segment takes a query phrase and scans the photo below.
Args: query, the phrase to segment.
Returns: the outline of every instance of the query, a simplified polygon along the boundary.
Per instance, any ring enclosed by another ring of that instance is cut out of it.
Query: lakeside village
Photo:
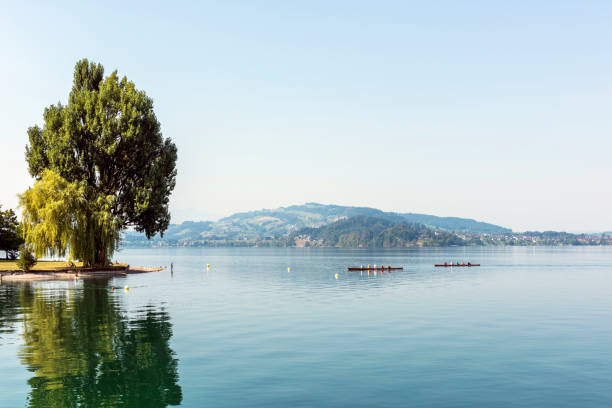
[[[581,233],[577,234],[554,231],[539,231],[514,232],[510,229],[495,225],[468,219],[408,213],[391,213],[372,208],[329,205],[307,203],[300,205],[238,213],[217,221],[184,221],[179,224],[171,224],[163,237],[156,235],[149,240],[145,235],[132,230],[122,234],[121,247],[198,246],[213,247],[317,247],[366,248],[442,247],[451,246],[531,246],[612,245],[612,232],[593,234]]]
[[[305,234],[294,236],[281,237],[265,236],[260,238],[240,237],[229,239],[218,237],[195,239],[174,240],[154,239],[150,241],[122,241],[121,246],[126,247],[295,247],[299,248],[310,247],[336,247],[351,248],[374,247],[424,247],[447,246],[593,246],[612,245],[612,233],[588,234],[574,234],[562,232],[525,232],[523,233],[496,233],[466,234],[458,233],[454,234],[457,239],[449,243],[433,240],[427,236],[420,236],[416,239],[400,245],[395,244],[381,245],[373,245],[374,241],[353,244],[345,240],[331,244],[324,239]]]
[[[464,243],[459,242],[451,244],[447,246],[582,246],[612,245],[612,233],[596,234],[572,234],[561,232],[526,232],[522,233],[488,234],[489,233],[476,234],[466,234],[456,233],[457,238],[464,241]],[[322,240],[312,239],[309,235],[297,237],[293,246],[297,247],[320,246],[326,246]],[[425,237],[420,237],[414,244],[406,246],[439,246],[432,242],[428,242]]]

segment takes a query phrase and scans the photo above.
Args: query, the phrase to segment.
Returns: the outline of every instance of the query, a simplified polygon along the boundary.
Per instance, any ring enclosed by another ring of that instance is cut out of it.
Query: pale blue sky
[[[177,186],[170,205],[176,221],[315,201],[325,203],[373,206],[384,210],[468,217],[503,225],[517,230],[550,229],[577,231],[612,230],[612,160],[612,2],[328,2],[129,2],[56,2],[32,3],[2,2],[0,16],[0,87],[1,205],[15,207],[17,194],[31,185],[23,157],[27,126],[42,123],[43,107],[58,101],[67,102],[75,62],[83,56],[103,64],[108,74],[116,68],[153,98],[164,135],[173,138],[179,149]]]

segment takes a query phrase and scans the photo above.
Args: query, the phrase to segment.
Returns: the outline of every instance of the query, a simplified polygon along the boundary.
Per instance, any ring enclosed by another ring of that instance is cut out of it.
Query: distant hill
[[[355,248],[397,248],[413,246],[438,246],[467,245],[471,242],[454,233],[433,229],[422,224],[410,223],[403,221],[398,223],[381,218],[360,215],[355,217],[344,219],[316,228],[302,228],[289,236],[289,245],[302,246],[317,246]]]
[[[351,207],[332,205],[325,205],[314,203],[308,203],[303,205],[297,205],[275,209],[267,209],[234,214],[218,221],[215,228],[228,234],[239,231],[249,237],[257,236],[268,237],[280,237],[304,227],[316,227],[328,224],[343,219],[361,215],[381,218],[399,222],[404,220],[399,214],[387,213],[376,209],[364,207]]]
[[[331,205],[327,205],[315,203],[309,203],[302,205],[297,205],[270,210],[263,210],[240,213],[219,220],[218,224],[228,228],[241,226],[246,229],[259,229],[269,234],[284,234],[303,227],[316,227],[331,223],[341,219],[359,216],[375,217],[395,222],[400,222],[404,221],[422,224],[437,229],[470,233],[510,233],[511,229],[469,219],[453,217],[440,217],[422,214],[385,212],[375,208]]]
[[[430,215],[411,213],[404,213],[406,214],[401,214],[407,221],[426,225],[432,227],[450,231],[470,233],[491,234],[498,234],[511,233],[512,229],[501,227],[496,225],[464,218],[452,217],[441,217]]]
[[[163,238],[158,236],[153,238],[154,243],[161,241],[174,243],[201,241],[225,243],[236,243],[283,239],[303,228],[316,228],[354,217],[369,217],[394,224],[411,223],[421,224],[433,230],[474,234],[497,234],[510,233],[510,229],[470,219],[451,217],[439,217],[421,214],[385,212],[374,208],[317,204],[319,203],[308,203],[303,205],[299,205],[239,213],[221,219],[215,222],[207,221],[198,222],[188,221],[178,224],[171,224]],[[147,241],[144,235],[133,231],[124,234],[124,242],[137,244]]]
[[[214,223],[210,221],[201,221],[197,222],[191,221],[186,221],[180,224],[170,224],[162,239],[159,235],[152,238],[153,241],[163,240],[168,241],[191,240],[198,239],[205,233],[211,230]],[[144,242],[148,241],[144,233],[140,233],[133,231],[127,231],[124,235],[124,241],[131,242]]]

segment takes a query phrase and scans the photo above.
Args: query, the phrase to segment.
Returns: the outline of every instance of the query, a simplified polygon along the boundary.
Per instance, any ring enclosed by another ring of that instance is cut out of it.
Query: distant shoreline
[[[403,246],[344,246],[322,245],[284,245],[280,243],[268,241],[264,241],[255,243],[240,241],[226,243],[204,242],[169,243],[161,241],[153,241],[149,243],[141,243],[143,242],[122,244],[120,249],[143,248],[183,248],[187,247],[200,248],[326,248],[349,249],[392,249],[415,248],[437,248],[478,247],[583,247],[612,246],[612,243],[579,243],[573,244],[561,243],[557,244],[545,243],[534,243],[528,244],[524,243],[510,244],[492,244],[478,245],[474,244],[460,245],[424,245],[414,244]]]
[[[570,233],[562,231],[531,231],[515,232],[508,228],[471,219],[452,217],[440,217],[422,214],[385,212],[374,208],[340,206],[309,203],[303,205],[284,207],[271,210],[262,210],[235,214],[217,221],[185,221],[180,224],[170,224],[164,234],[151,237],[152,241],[148,241],[145,234],[127,230],[122,236],[123,246],[190,246],[213,247],[304,247],[381,248],[396,247],[400,248],[462,246],[519,246],[612,245],[612,233]]]

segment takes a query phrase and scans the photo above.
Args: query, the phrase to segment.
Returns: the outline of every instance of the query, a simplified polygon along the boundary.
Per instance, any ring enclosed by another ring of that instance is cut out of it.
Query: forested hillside
[[[291,235],[289,242],[299,246],[319,246],[361,248],[377,248],[382,247],[387,248],[417,246],[436,246],[465,245],[469,242],[453,233],[442,231],[437,231],[422,224],[410,223],[403,221],[398,223],[375,217],[358,216],[338,221],[318,228],[303,228]]]
[[[174,244],[200,242],[224,245],[238,245],[264,241],[269,242],[286,240],[288,236],[304,228],[318,228],[341,220],[359,217],[368,217],[394,224],[420,224],[438,232],[443,236],[442,232],[452,232],[472,234],[487,233],[504,233],[511,232],[509,229],[490,224],[469,219],[450,217],[439,217],[421,214],[385,212],[374,208],[331,205],[309,203],[302,205],[298,205],[269,210],[261,210],[234,214],[216,222],[204,221],[199,222],[187,221],[180,224],[171,224],[163,236],[154,236],[151,242],[162,242]],[[144,235],[131,231],[124,234],[124,244],[141,244],[147,241]],[[400,241],[405,240],[399,236]]]

